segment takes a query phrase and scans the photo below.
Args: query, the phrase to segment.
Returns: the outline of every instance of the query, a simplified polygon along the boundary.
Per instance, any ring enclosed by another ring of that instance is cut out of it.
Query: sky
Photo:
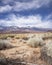
[[[12,26],[26,27],[30,26],[31,27],[45,28],[52,28],[52,0],[0,0],[0,27],[3,26],[9,26],[7,27]]]

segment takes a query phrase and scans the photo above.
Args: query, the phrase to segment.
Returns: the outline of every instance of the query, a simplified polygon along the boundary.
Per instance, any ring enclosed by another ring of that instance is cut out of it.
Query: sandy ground
[[[34,35],[28,34],[25,35],[24,33],[24,35],[20,34],[16,35],[14,40],[14,37],[12,40],[8,34],[7,34],[3,36],[1,34],[0,37],[2,37],[2,38],[6,36],[9,36],[9,38],[7,38],[11,43],[14,47],[9,49],[1,50],[0,51],[0,57],[3,58],[3,57],[7,59],[7,64],[2,64],[3,65],[48,65],[46,62],[41,59],[41,54],[40,50],[41,48],[40,47],[36,48],[31,47],[26,44],[26,40],[22,40],[23,37],[24,39],[24,36],[27,37],[25,36],[29,37],[30,35],[30,37]],[[46,38],[45,43],[49,43],[48,42],[52,41],[52,39],[47,39]],[[42,35],[41,34],[38,34],[38,37],[40,35],[42,38]],[[45,34],[49,35],[47,33],[43,33],[45,37]],[[19,39],[15,39],[19,37],[20,37]],[[35,33],[35,35],[36,35],[36,34]],[[51,34],[50,35],[51,37]],[[20,39],[20,38],[21,38],[22,39]],[[5,62],[5,61],[4,60],[4,62]],[[0,64],[0,65],[1,65],[1,64]]]
[[[18,65],[18,64],[15,63],[18,59],[19,59],[21,60],[17,62],[21,62],[22,63],[22,65],[25,65],[24,64],[27,65],[47,65],[42,59],[41,61],[40,55],[41,57],[40,48],[41,47],[35,48],[33,48],[27,45],[24,41],[23,39],[23,41],[19,40],[15,40],[17,39],[13,40],[10,40],[12,44],[13,46],[14,44],[14,48],[3,50],[0,51],[0,53],[4,55],[6,59],[7,58],[15,60],[16,59],[16,60],[16,61],[12,61],[16,64],[10,64],[11,65]],[[19,64],[20,65],[21,65],[21,64]]]

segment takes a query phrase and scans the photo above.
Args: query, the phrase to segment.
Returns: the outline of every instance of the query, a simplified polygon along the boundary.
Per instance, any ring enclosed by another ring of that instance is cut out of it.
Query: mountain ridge
[[[50,32],[48,31],[52,32],[52,29],[48,28],[44,28],[32,27],[24,27],[12,26],[6,27],[8,26],[0,26],[0,33],[18,33],[22,32],[20,33],[28,32],[26,33],[31,32]]]

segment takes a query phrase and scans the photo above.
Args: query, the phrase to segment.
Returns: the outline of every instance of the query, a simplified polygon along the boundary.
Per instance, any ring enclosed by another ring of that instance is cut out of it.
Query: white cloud
[[[42,6],[49,6],[49,4],[51,0],[33,0],[29,2],[15,2],[15,6],[14,4],[13,9],[16,11],[26,10],[34,8],[35,9],[40,8]]]
[[[46,17],[47,20],[51,20],[52,18],[52,13],[50,14]]]
[[[7,4],[14,1],[15,0],[2,0],[2,3]]]
[[[14,11],[19,11],[28,10],[34,8],[35,9],[39,8],[43,6],[49,6],[49,2],[50,4],[51,0],[34,0],[27,2],[21,2],[17,1],[17,2],[14,0],[2,0],[2,2],[6,4],[5,6],[1,6],[0,8],[0,12],[6,12],[11,10]],[[9,3],[11,3],[12,1],[13,6],[10,6]]]
[[[13,14],[9,16],[10,17],[5,20],[0,20],[0,25],[7,26],[14,26],[25,27],[29,26],[33,27],[46,28],[52,28],[52,23],[49,19],[48,22],[45,18],[45,20],[42,20],[40,15],[33,16],[32,14],[32,16],[24,17],[25,16],[21,17],[15,17],[17,16]]]
[[[36,15],[32,16],[34,15],[30,16],[24,17],[26,16],[19,17],[21,16],[17,17],[16,15],[12,14],[13,15],[9,15],[5,20],[0,20],[0,25],[7,26],[19,26],[20,27],[24,26],[25,27],[29,26],[34,27],[32,26],[36,27],[47,28],[52,28],[52,23],[50,19],[51,16],[52,18],[52,14],[48,15],[43,21],[42,18],[40,15]],[[27,2],[21,2],[17,1],[17,2],[14,0],[2,0],[3,3],[7,5],[4,6],[0,6],[0,13],[2,13],[12,11],[22,11],[32,9],[32,8],[35,9],[45,6],[49,6],[49,2],[50,4],[51,0],[34,0]],[[12,3],[10,2],[14,3],[13,6],[10,6],[9,3]]]
[[[8,12],[13,8],[11,6],[7,5],[5,6],[0,6],[0,13]]]
[[[52,28],[52,23],[49,21],[45,21],[40,23],[36,25],[35,26],[35,27],[44,28]]]

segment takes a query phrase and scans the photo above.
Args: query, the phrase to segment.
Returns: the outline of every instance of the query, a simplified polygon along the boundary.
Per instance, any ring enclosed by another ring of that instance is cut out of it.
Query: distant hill
[[[31,27],[23,27],[11,26],[10,27],[4,26],[0,26],[0,33],[23,33],[36,32],[52,32],[52,29],[48,28],[43,28]]]

